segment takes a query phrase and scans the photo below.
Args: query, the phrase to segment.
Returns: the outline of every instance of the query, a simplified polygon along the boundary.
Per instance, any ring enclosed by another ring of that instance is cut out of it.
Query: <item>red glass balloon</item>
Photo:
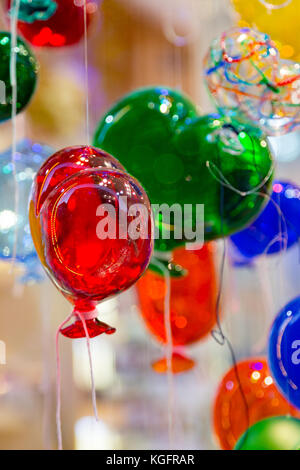
[[[47,273],[55,285],[74,306],[75,323],[61,330],[64,335],[72,338],[86,336],[80,317],[84,315],[90,337],[96,336],[104,332],[110,334],[114,332],[113,328],[96,319],[96,304],[103,300],[128,288],[140,277],[148,265],[152,250],[151,229],[151,209],[147,195],[136,180],[120,169],[116,169],[118,162],[110,155],[90,147],[66,148],[55,154],[46,161],[37,174],[33,186],[29,212],[32,237],[40,259]],[[130,229],[137,218],[131,210],[139,203],[144,210],[140,215],[140,222],[135,233],[144,229],[143,235],[133,239]],[[111,229],[110,236],[105,235]]]
[[[34,46],[43,47],[59,47],[71,45],[78,43],[82,38],[84,34],[84,2],[71,0],[57,0],[57,8],[54,14],[48,20],[39,20],[29,23],[22,21],[18,21],[18,30],[23,37]],[[87,27],[89,25],[93,15],[97,9],[97,3],[93,0],[87,0]],[[7,8],[9,9],[12,3],[12,0],[7,0]]]
[[[289,404],[280,393],[275,384],[270,374],[266,359],[262,358],[252,358],[240,362],[236,365],[242,389],[247,402],[248,412],[245,405],[239,384],[236,372],[234,366],[229,370],[223,378],[218,389],[214,405],[214,430],[221,447],[226,450],[233,449],[238,440],[248,427],[265,418],[288,414],[300,418],[300,412]]]
[[[172,362],[172,369],[174,373],[180,372],[191,369],[195,361],[184,356],[178,348],[195,342],[206,336],[210,332],[216,321],[215,309],[216,301],[216,284],[215,271],[212,250],[212,245],[207,244],[198,250],[186,250],[182,248],[175,249],[173,253],[173,263],[180,265],[186,270],[186,274],[179,277],[171,277],[171,288],[170,317],[173,349]],[[154,335],[159,342],[166,344],[166,331],[164,317],[164,302],[166,290],[166,283],[163,276],[148,270],[137,284],[138,295],[142,317],[148,330]],[[167,359],[163,358],[155,362],[152,366],[156,372],[167,372]]]

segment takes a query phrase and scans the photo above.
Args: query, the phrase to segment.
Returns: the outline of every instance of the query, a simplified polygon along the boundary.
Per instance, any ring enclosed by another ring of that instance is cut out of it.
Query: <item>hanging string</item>
[[[12,255],[12,261],[11,268],[13,269],[16,260],[18,237],[18,224],[19,202],[19,190],[17,178],[16,158],[17,130],[16,125],[17,103],[17,75],[16,68],[17,46],[17,26],[20,4],[20,0],[14,0],[11,12],[11,44],[10,67],[10,81],[12,89],[12,110],[11,114],[12,124],[12,150],[11,161],[13,173],[14,187],[14,210],[16,219],[15,220],[14,239]]]
[[[279,205],[267,194],[259,191],[267,182],[270,178],[274,169],[274,165],[273,162],[267,174],[257,186],[248,191],[243,191],[233,186],[226,178],[218,167],[213,163],[209,161],[206,161],[206,165],[211,174],[221,185],[221,200],[220,204],[221,222],[221,231],[223,226],[224,190],[225,187],[244,197],[251,194],[255,194],[269,200],[275,207],[279,216],[280,223],[279,232],[268,245],[265,250],[266,253],[272,244],[278,241],[284,241],[283,249],[286,250],[287,246],[287,224]],[[238,370],[236,358],[232,344],[224,334],[220,320],[220,305],[224,273],[226,248],[225,239],[223,236],[223,252],[220,270],[220,280],[216,306],[216,316],[218,328],[212,331],[213,338],[222,346],[227,344],[230,352],[235,373],[243,402],[245,407],[247,423],[247,431],[249,427],[249,409],[245,394],[243,390]],[[282,229],[282,225],[283,223],[285,228],[284,237]]]
[[[49,299],[49,284],[48,286],[49,281],[44,281],[40,288],[40,306],[42,313],[42,333],[43,371],[42,382],[43,404],[43,414],[42,418],[43,436],[43,445],[44,449],[49,450],[51,449],[51,437],[50,432],[51,427],[52,389],[52,372],[51,363],[52,365],[51,356],[51,349],[52,338],[50,314],[51,314],[51,303],[52,295]]]
[[[94,415],[97,422],[99,421],[99,419],[97,407],[96,394],[96,390],[94,380],[93,366],[92,359],[91,351],[90,338],[86,324],[86,320],[87,318],[81,312],[77,311],[76,313],[80,319],[82,323],[85,333],[86,338],[89,361],[89,363],[91,380],[92,396],[92,400]],[[97,312],[93,312],[93,317],[95,317]]]
[[[56,332],[56,423],[57,433],[58,449],[62,451],[62,438],[61,415],[61,369],[59,347],[59,336],[62,329],[71,319],[74,316],[80,319],[82,323],[85,333],[86,338],[89,361],[91,381],[92,397],[94,416],[97,422],[99,421],[97,407],[96,394],[96,390],[94,380],[93,366],[92,359],[90,343],[90,338],[86,324],[86,320],[93,319],[97,317],[97,311],[95,310],[85,313],[75,310],[61,323]]]
[[[89,90],[88,69],[88,47],[87,26],[87,0],[84,0],[84,57],[85,79],[85,86],[86,108],[86,139],[87,145],[90,145],[90,134],[89,113]]]
[[[227,344],[230,353],[231,359],[241,396],[244,406],[247,425],[247,431],[250,425],[249,410],[247,401],[242,385],[237,365],[236,355],[235,354],[234,349],[230,341],[226,336],[223,331],[221,322],[220,317],[220,307],[223,288],[225,268],[226,250],[226,241],[224,235],[224,186],[221,182],[220,191],[220,206],[221,228],[221,232],[223,235],[222,239],[223,243],[223,249],[220,268],[219,284],[216,302],[215,312],[217,327],[210,332],[213,338],[220,346],[224,346]],[[220,153],[218,153],[218,159],[220,165]],[[220,171],[219,170],[219,175],[224,176]],[[211,162],[207,161],[206,164]],[[210,167],[208,164],[208,170]]]
[[[166,287],[164,301],[164,322],[166,338],[166,357],[167,369],[168,391],[168,426],[169,446],[171,450],[173,447],[173,441],[174,413],[174,394],[173,371],[172,363],[173,347],[172,335],[171,322],[171,312],[170,308],[171,294],[171,279],[170,274],[168,270],[163,263],[156,258],[152,257],[151,263],[157,267],[163,274],[165,282]]]

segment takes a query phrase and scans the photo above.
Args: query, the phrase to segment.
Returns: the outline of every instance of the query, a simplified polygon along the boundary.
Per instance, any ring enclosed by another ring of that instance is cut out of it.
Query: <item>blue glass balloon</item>
[[[287,400],[300,410],[300,297],[297,297],[283,308],[276,318],[272,326],[269,339],[268,354],[268,360],[270,369],[273,377],[279,388]]]
[[[0,186],[1,190],[0,207],[0,260],[10,261],[12,260],[15,237],[15,230],[17,224],[17,238],[16,261],[23,264],[25,268],[25,273],[21,280],[23,283],[32,280],[38,281],[41,277],[41,272],[39,262],[32,241],[29,227],[28,214],[28,205],[30,192],[33,179],[36,173],[46,158],[53,154],[54,150],[47,146],[32,142],[28,139],[23,139],[18,142],[16,148],[15,160],[16,164],[16,176],[19,192],[19,201],[18,214],[15,213],[15,191],[12,160],[12,150],[9,149],[0,154]]]
[[[273,183],[273,191],[271,195],[271,199],[267,204],[264,209],[251,225],[241,231],[236,233],[230,237],[231,241],[240,254],[245,258],[251,259],[262,254],[272,254],[277,253],[282,250],[285,246],[288,248],[297,242],[300,236],[300,187],[290,182],[275,180]],[[281,214],[277,211],[279,206]]]

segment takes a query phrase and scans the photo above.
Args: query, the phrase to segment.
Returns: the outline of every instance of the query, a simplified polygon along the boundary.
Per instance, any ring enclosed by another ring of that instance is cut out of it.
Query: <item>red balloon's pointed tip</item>
[[[111,334],[115,333],[116,329],[110,326],[103,322],[102,322],[95,318],[95,319],[86,320],[86,325],[89,336],[91,338],[98,336],[103,333],[107,334]],[[79,338],[85,338],[86,336],[84,327],[81,320],[77,319],[74,323],[60,330],[61,334],[67,337],[72,339]]]
[[[173,373],[180,373],[185,372],[193,368],[195,364],[195,361],[177,352],[173,352],[171,360],[171,368]],[[168,363],[167,358],[163,358],[158,360],[152,363],[152,367],[155,372],[160,373],[167,373],[168,369]]]

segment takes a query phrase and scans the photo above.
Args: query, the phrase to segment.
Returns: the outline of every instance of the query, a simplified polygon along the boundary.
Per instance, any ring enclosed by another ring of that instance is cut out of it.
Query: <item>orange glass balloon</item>
[[[177,348],[196,342],[208,334],[216,322],[215,308],[216,300],[216,281],[212,250],[212,245],[206,245],[200,250],[187,250],[183,248],[176,248],[173,253],[173,263],[182,266],[186,271],[185,275],[178,277],[171,277],[170,321],[171,325],[173,350],[172,359],[172,371],[176,373],[191,369],[194,364],[193,360],[185,357]],[[163,276],[148,270],[137,284],[138,295],[142,317],[148,330],[152,333],[159,342],[166,344],[166,330],[164,318],[164,305],[166,290],[166,282]],[[164,358],[157,361],[152,365],[155,371],[163,373],[167,371],[167,360]]]
[[[222,449],[229,450],[233,449],[236,443],[241,436],[249,427],[265,418],[289,414],[295,417],[300,417],[300,411],[295,408],[281,395],[272,378],[265,358],[252,358],[237,363],[237,370],[242,389],[247,403],[248,411],[247,410],[239,384],[236,372],[234,366],[229,370],[223,378],[219,386],[214,405],[214,430]]]

